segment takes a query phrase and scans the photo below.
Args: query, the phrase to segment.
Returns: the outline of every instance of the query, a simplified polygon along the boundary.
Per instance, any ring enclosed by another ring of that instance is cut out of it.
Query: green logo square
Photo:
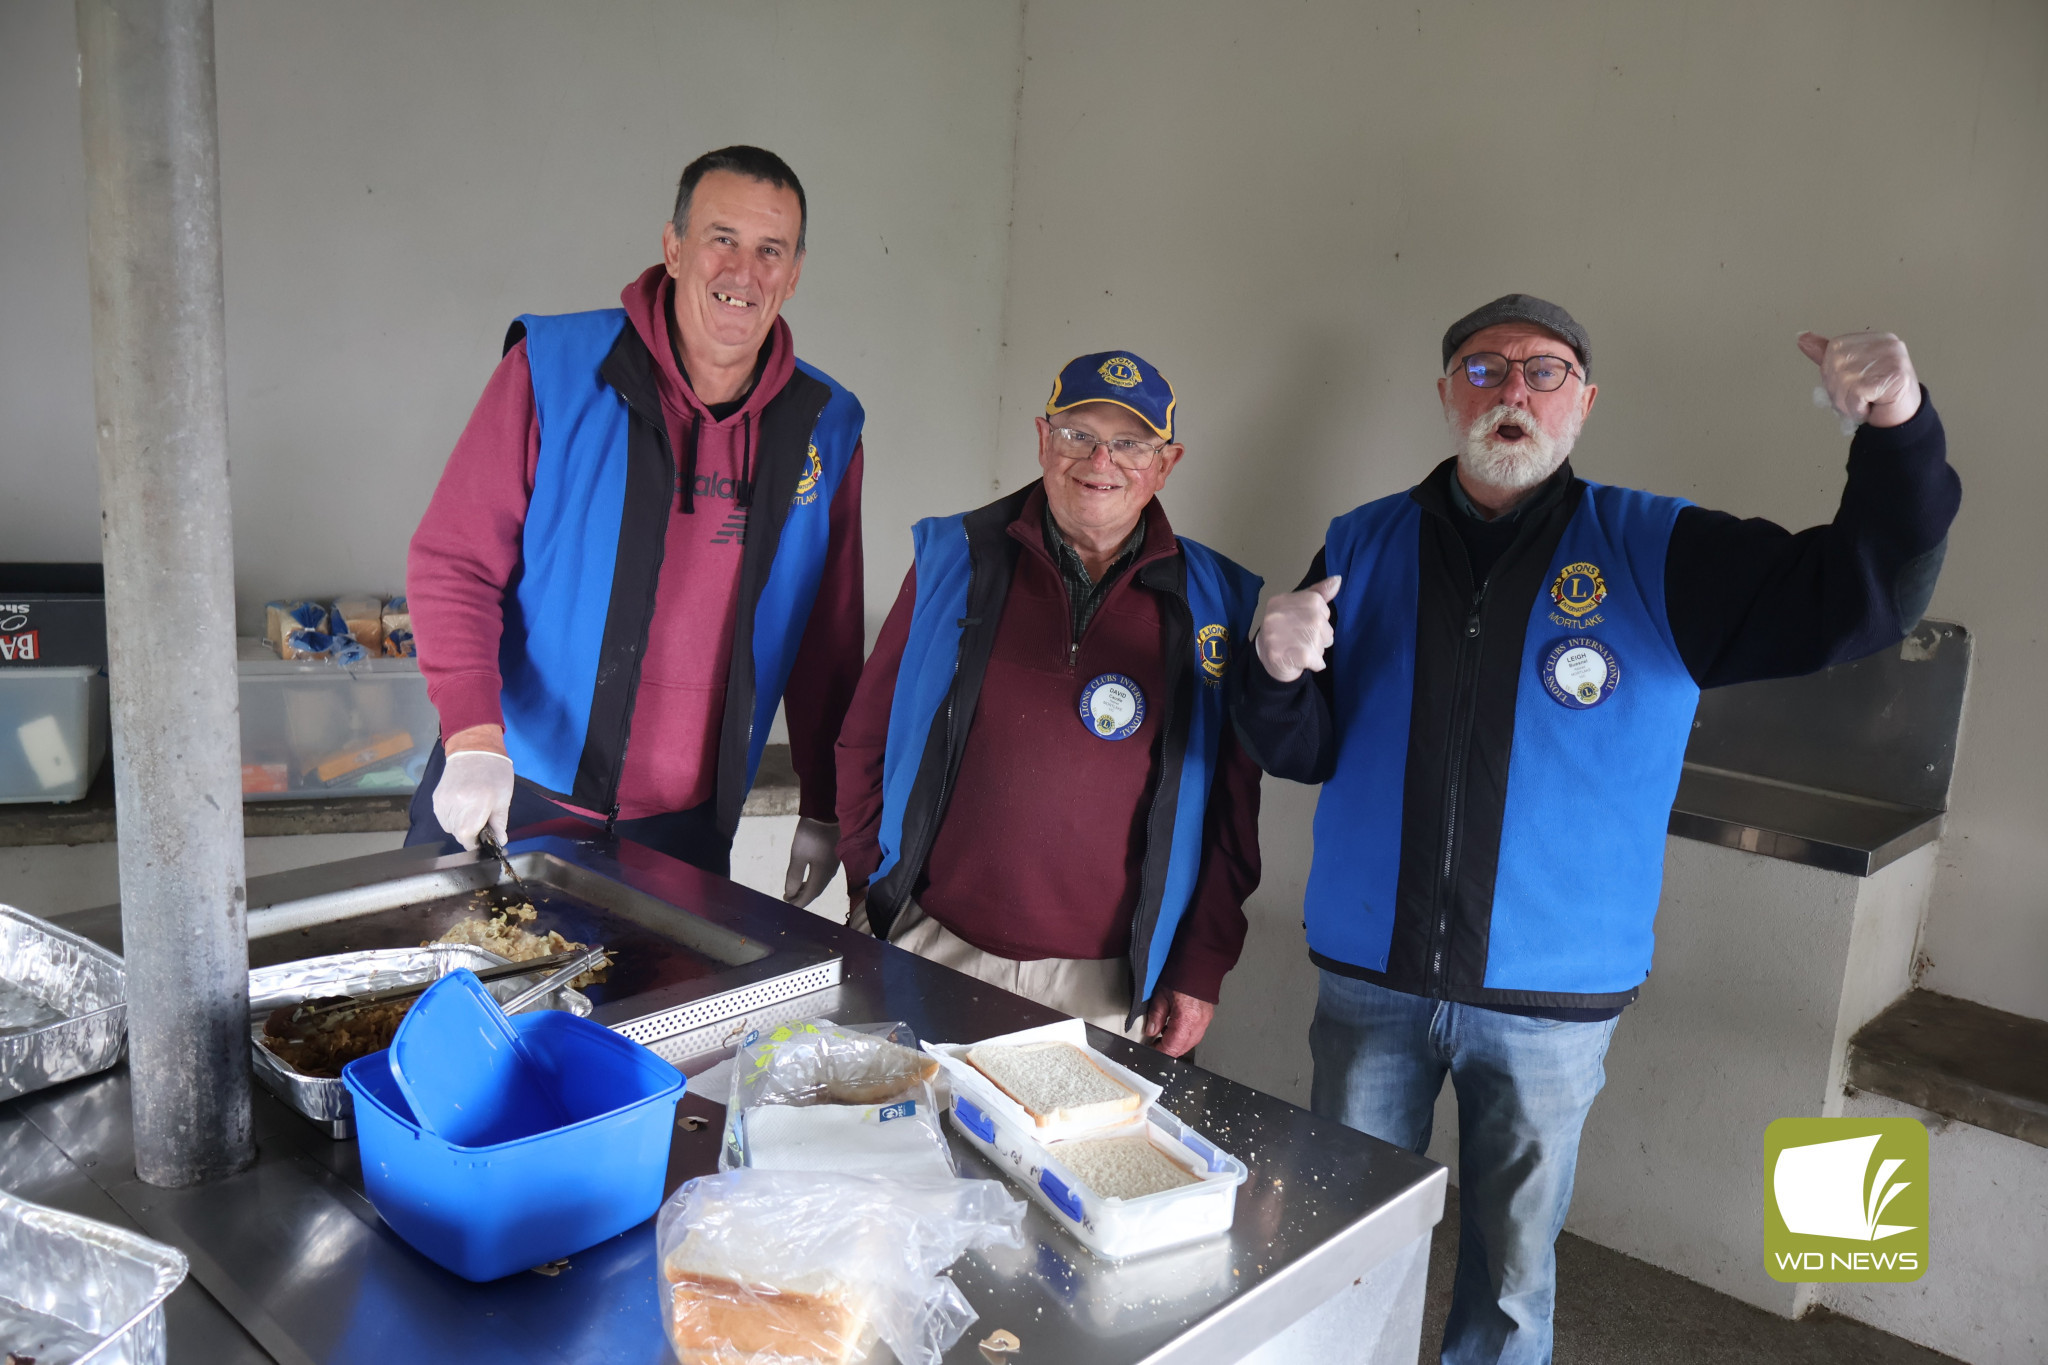
[[[1780,1282],[1908,1282],[1925,1274],[1929,1252],[1929,1145],[1926,1127],[1912,1118],[1781,1118],[1768,1125],[1765,1136],[1765,1249],[1767,1273]]]

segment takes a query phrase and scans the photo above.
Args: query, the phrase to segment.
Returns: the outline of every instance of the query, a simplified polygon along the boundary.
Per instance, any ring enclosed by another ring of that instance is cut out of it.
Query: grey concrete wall
[[[909,521],[981,498],[992,435],[1020,35],[1014,0],[842,4],[773,0],[741,6],[460,2],[221,0],[216,9],[238,595],[245,634],[270,596],[400,589],[406,542],[516,314],[613,306],[624,283],[655,261],[681,165],[707,148],[747,140],[778,150],[803,178],[812,208],[805,278],[787,311],[802,354],[857,391],[868,409],[866,500],[871,601],[884,610],[909,560]],[[0,0],[0,429],[0,558],[98,557],[83,240],[84,200],[71,9],[57,0]]]
[[[1856,1118],[1914,1117],[1929,1127],[1930,1246],[1927,1272],[1915,1283],[1824,1284],[1805,1288],[1811,1302],[1977,1365],[2035,1365],[2048,1358],[2048,1296],[2041,1291],[2048,1252],[2042,1245],[2048,1225],[2048,1149],[1970,1125],[1949,1122],[1931,1113],[1878,1096],[1859,1094],[1846,1100],[1841,1112]]]
[[[0,561],[100,559],[86,240],[86,191],[77,48],[72,7],[57,0],[0,0],[0,154]]]

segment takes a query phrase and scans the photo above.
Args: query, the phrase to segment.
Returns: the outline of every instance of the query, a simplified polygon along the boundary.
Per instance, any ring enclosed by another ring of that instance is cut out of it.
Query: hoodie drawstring
[[[684,458],[678,469],[677,481],[678,509],[685,514],[694,514],[694,486],[697,466],[699,435],[699,415],[692,411],[690,424],[685,445]]]
[[[753,472],[754,435],[751,411],[742,414],[742,464],[739,484],[736,490],[736,506],[741,509],[750,509],[754,483]]]

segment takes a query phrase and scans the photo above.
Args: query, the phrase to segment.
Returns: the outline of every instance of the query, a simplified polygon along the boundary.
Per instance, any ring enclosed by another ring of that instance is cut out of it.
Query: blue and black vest
[[[622,308],[555,316],[522,315],[507,334],[506,349],[525,337],[541,444],[524,530],[520,571],[506,602],[500,661],[506,746],[520,778],[549,796],[601,813],[614,811],[678,477],[656,386],[655,362]],[[742,553],[738,609],[718,757],[716,809],[720,830],[729,838],[735,829],[811,611],[827,555],[830,506],[860,441],[864,412],[854,395],[800,360],[787,383],[761,410],[752,508]]]
[[[971,513],[922,520],[913,528],[916,598],[892,700],[884,761],[879,865],[868,886],[867,911],[875,933],[885,939],[896,915],[913,896],[945,814],[1021,548],[1006,530],[1021,514],[1035,483]],[[1206,810],[1226,717],[1224,683],[1231,643],[1247,639],[1262,580],[1205,546],[1181,536],[1180,555],[1153,560],[1137,568],[1137,583],[1165,597],[1166,656],[1186,659],[1159,729],[1160,755],[1128,953],[1133,979],[1132,1019],[1139,1015],[1155,989],[1193,895],[1202,857]]]
[[[1413,993],[1470,1003],[1568,1008],[1618,1006],[1631,1001],[1650,970],[1668,819],[1699,694],[1665,618],[1665,551],[1683,501],[1581,482],[1564,470],[1523,512],[1519,534],[1482,583],[1476,583],[1446,502],[1453,460],[1414,490],[1366,504],[1331,523],[1323,552],[1328,573],[1345,576],[1333,609],[1336,765],[1319,798],[1304,918],[1312,956],[1320,966]]]

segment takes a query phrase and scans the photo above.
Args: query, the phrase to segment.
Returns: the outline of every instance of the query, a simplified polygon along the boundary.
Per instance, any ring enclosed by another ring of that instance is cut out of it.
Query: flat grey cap
[[[1580,367],[1590,375],[1590,345],[1584,329],[1563,308],[1534,296],[1512,293],[1493,300],[1453,323],[1443,336],[1442,361],[1446,369],[1460,346],[1478,331],[1503,323],[1520,321],[1536,325],[1568,342],[1575,351]]]

